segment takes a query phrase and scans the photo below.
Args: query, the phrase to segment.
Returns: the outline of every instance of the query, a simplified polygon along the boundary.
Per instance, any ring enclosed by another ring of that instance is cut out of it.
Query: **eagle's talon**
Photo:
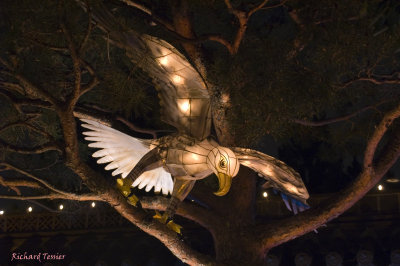
[[[173,222],[173,220],[171,220],[167,223],[167,227],[175,232],[180,235],[181,235],[181,232],[182,226],[180,226],[180,225]]]
[[[131,193],[131,194],[127,199],[129,204],[134,205],[132,206],[138,207],[137,205],[139,201],[139,208],[140,206],[141,208],[141,203],[140,205],[139,199],[135,194]]]
[[[125,197],[128,197],[131,193],[131,184],[128,183],[130,182],[125,179],[117,179],[117,187]]]
[[[173,220],[169,219],[169,218],[166,212],[161,215],[158,211],[154,211],[157,213],[152,217],[163,224],[166,224],[168,228],[177,233],[181,235],[181,232],[182,226],[173,222]]]
[[[162,216],[158,211],[155,211],[156,214],[152,217],[161,223],[164,224],[166,224],[168,219],[168,215],[165,213],[164,212]]]

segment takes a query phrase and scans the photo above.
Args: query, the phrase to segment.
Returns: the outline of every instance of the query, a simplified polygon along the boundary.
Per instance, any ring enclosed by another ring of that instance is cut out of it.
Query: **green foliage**
[[[296,2],[289,2],[290,7],[296,9],[301,25],[295,24],[287,11],[277,9],[271,10],[255,18],[237,55],[232,57],[224,53],[214,54],[215,59],[209,62],[211,71],[209,76],[217,86],[230,93],[232,105],[228,115],[234,132],[241,145],[255,144],[264,134],[270,134],[275,138],[281,140],[296,138],[303,134],[325,141],[331,141],[336,137],[340,139],[345,136],[348,141],[350,136],[365,139],[370,130],[369,123],[362,122],[354,128],[347,123],[338,127],[328,127],[328,131],[317,128],[309,128],[293,123],[293,119],[308,120],[322,120],[347,114],[382,100],[398,99],[399,93],[394,86],[382,86],[379,90],[375,84],[362,82],[346,87],[342,86],[347,82],[367,74],[368,69],[374,69],[375,73],[388,75],[399,69],[399,59],[396,51],[400,45],[398,32],[383,33],[376,37],[374,28],[369,25],[377,14],[377,2],[320,1]]]

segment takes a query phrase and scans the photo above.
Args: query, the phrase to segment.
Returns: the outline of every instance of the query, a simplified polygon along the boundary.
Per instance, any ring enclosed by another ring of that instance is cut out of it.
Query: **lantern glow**
[[[161,57],[163,58],[159,59],[160,64],[164,66],[167,66],[169,62],[168,58],[165,56],[166,57]]]
[[[30,205],[27,210],[28,212],[32,212],[33,209]]]
[[[177,105],[181,113],[186,116],[190,116],[191,112],[193,107],[189,99],[177,99]]]
[[[184,83],[184,79],[180,76],[178,75],[174,75],[172,78],[173,83],[175,83],[177,85],[182,85]]]

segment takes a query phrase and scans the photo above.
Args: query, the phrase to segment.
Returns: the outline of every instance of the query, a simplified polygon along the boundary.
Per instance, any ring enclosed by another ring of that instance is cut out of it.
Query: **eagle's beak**
[[[226,174],[222,173],[218,173],[217,178],[218,176],[219,186],[219,190],[216,192],[213,193],[218,196],[222,196],[226,195],[229,191],[231,186],[232,178],[232,177]]]

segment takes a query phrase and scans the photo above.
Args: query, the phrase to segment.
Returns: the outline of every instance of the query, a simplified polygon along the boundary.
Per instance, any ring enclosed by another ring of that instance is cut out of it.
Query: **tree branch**
[[[75,105],[79,98],[81,91],[81,85],[82,75],[80,67],[81,65],[81,61],[78,55],[78,51],[77,50],[74,42],[72,36],[63,22],[61,22],[61,28],[66,38],[68,44],[68,48],[72,59],[73,64],[74,84],[74,88],[66,104],[67,108],[71,108]]]
[[[0,132],[8,128],[16,126],[21,126],[26,127],[31,130],[45,137],[49,142],[44,144],[33,147],[21,147],[7,143],[0,139],[0,144],[3,149],[25,154],[34,153],[41,153],[52,150],[55,150],[61,153],[63,152],[62,145],[55,140],[50,134],[34,125],[28,123],[28,121],[32,119],[32,117],[30,117],[23,121],[10,122],[12,123],[4,125],[0,128]]]
[[[39,40],[34,37],[29,38],[29,40],[35,44],[47,49],[49,49],[53,51],[59,52],[63,52],[64,53],[69,51],[68,48],[64,47],[60,47],[56,46],[43,42]]]
[[[338,87],[340,89],[344,89],[353,84],[354,83],[362,81],[368,82],[372,83],[376,85],[385,85],[383,84],[391,85],[400,84],[400,79],[393,79],[385,78],[382,75],[383,79],[378,79],[371,76],[369,77],[358,77],[348,81]]]
[[[92,80],[87,84],[81,87],[78,98],[80,98],[82,95],[91,90],[100,83],[100,80],[97,75],[95,71],[91,65],[86,61],[80,58],[80,61],[81,63],[87,70],[92,77]]]
[[[373,105],[367,106],[354,112],[347,115],[342,116],[318,121],[311,121],[296,119],[291,120],[295,123],[306,126],[313,126],[315,127],[322,126],[348,120],[351,118],[356,116],[368,110],[372,109],[376,109],[376,107],[388,101],[383,101],[381,102]]]
[[[0,166],[3,166],[7,168],[5,169],[10,169],[15,171],[36,181],[43,185],[46,188],[56,193],[57,194],[66,195],[64,196],[69,196],[73,197],[75,194],[63,191],[56,188],[47,182],[40,178],[34,175],[23,170],[16,166],[9,163],[4,162],[0,162]]]
[[[373,162],[375,153],[378,145],[386,132],[396,118],[397,119],[400,115],[400,105],[394,109],[386,114],[383,118],[382,120],[376,128],[372,136],[369,140],[367,144],[366,150],[364,156],[364,160],[363,167],[365,168],[369,168],[373,166]],[[397,146],[393,146],[394,149]]]
[[[218,224],[218,217],[213,213],[211,211],[197,205],[186,202],[182,202],[179,206],[178,211],[177,209],[177,214],[196,222],[211,231],[213,230],[213,225]],[[164,197],[144,197],[140,199],[141,206],[146,209],[154,209],[164,211],[167,207],[169,203],[168,199]]]
[[[24,87],[26,92],[34,98],[41,98],[41,97],[48,101],[53,105],[55,106],[59,106],[59,102],[55,97],[45,90],[41,88],[36,86],[21,74],[15,72],[14,69],[7,61],[0,57],[0,63],[1,63],[10,71],[12,76],[19,81],[22,86]]]
[[[155,15],[152,11],[152,10],[141,4],[131,0],[120,0],[129,6],[133,7],[139,10],[140,10],[151,17],[152,20],[165,28],[169,31],[174,33],[177,34],[173,25],[169,22]]]
[[[61,153],[62,153],[62,149],[53,143],[48,143],[41,145],[33,147],[20,147],[15,145],[9,144],[5,142],[0,139],[0,144],[1,150],[5,150],[23,154],[30,154],[34,153],[36,154],[43,153],[49,151],[57,151]]]
[[[103,201],[101,200],[103,199],[96,195],[92,194],[80,194],[82,195],[74,194],[64,194],[53,193],[45,195],[29,196],[20,196],[4,195],[0,195],[0,199],[21,200],[31,200],[48,199],[52,200],[57,199],[64,199],[78,201]]]
[[[153,139],[157,138],[157,133],[162,132],[167,132],[163,130],[157,130],[145,129],[137,126],[123,117],[118,115],[113,115],[108,111],[96,105],[89,105],[85,104],[84,106],[77,106],[74,111],[74,116],[80,118],[86,119],[90,119],[106,125],[111,126],[112,121],[118,121],[124,124],[130,129],[135,132],[147,134],[152,135]]]
[[[24,91],[22,87],[18,84],[10,82],[0,81],[0,86],[4,89],[15,91],[21,94],[21,95],[24,94]]]
[[[4,177],[0,176],[0,185],[4,186],[5,187],[23,187],[38,188],[42,188],[39,183],[33,181],[23,180],[5,180]]]
[[[246,12],[233,8],[230,2],[230,0],[224,0],[229,12],[234,15],[237,19],[239,23],[239,27],[232,43],[228,43],[228,44],[220,38],[214,40],[218,41],[218,39],[221,44],[224,44],[230,53],[232,55],[236,54],[243,39],[246,31],[247,29],[247,25],[248,21],[253,14],[263,8],[268,2],[268,0],[265,0],[258,5],[251,9],[250,11]]]
[[[85,35],[80,45],[79,46],[78,52],[80,55],[83,51],[88,41],[91,34],[93,28],[92,21],[91,9],[88,1],[86,1],[86,5],[87,9],[86,10],[88,17],[88,24]]]
[[[11,93],[11,92],[4,90],[5,91],[0,91],[0,94],[7,98],[11,104],[13,104],[16,109],[19,113],[23,113],[22,109],[21,111],[21,106],[25,105],[29,105],[47,109],[51,109],[51,105],[49,102],[43,101],[39,99],[31,99],[24,97],[26,98],[18,98]]]

